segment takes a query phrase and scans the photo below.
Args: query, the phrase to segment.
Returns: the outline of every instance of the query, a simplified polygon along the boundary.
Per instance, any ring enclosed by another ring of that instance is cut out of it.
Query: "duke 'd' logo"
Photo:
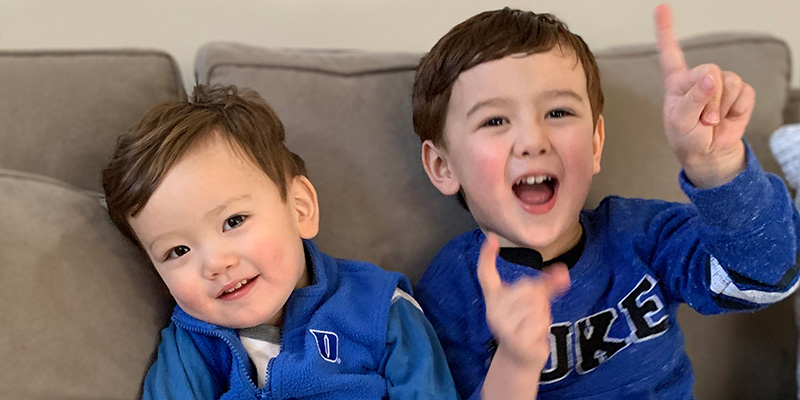
[[[332,332],[309,329],[309,331],[314,337],[321,357],[328,362],[339,363],[342,361],[338,358],[338,335]]]

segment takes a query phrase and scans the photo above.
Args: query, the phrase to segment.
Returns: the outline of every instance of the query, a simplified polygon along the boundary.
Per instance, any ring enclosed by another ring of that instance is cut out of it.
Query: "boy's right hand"
[[[570,288],[569,270],[561,263],[546,268],[541,277],[533,278],[523,277],[512,284],[503,283],[496,268],[496,260],[499,250],[498,238],[490,232],[482,246],[478,260],[477,275],[483,292],[486,308],[486,316],[488,325],[498,342],[495,360],[499,357],[506,357],[518,367],[525,370],[535,369],[538,373],[542,370],[550,354],[549,330],[552,320],[550,307],[552,300]]]

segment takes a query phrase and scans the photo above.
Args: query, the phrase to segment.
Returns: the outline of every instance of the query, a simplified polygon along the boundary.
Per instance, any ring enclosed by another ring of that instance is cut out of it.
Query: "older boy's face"
[[[282,201],[278,188],[257,166],[235,153],[225,140],[213,135],[189,152],[169,171],[140,214],[131,220],[131,225],[153,263],[179,305],[189,314],[203,321],[234,328],[249,327],[264,323],[276,324],[280,322],[282,308],[294,288],[307,284],[305,257],[301,238],[310,238],[316,234],[316,197],[310,184],[304,177],[290,182],[287,201]]]
[[[593,124],[584,71],[572,52],[563,53],[557,47],[549,52],[530,55],[517,55],[481,64],[461,74],[452,90],[445,130],[446,151],[430,146],[426,160],[428,172],[439,171],[442,178],[436,185],[447,195],[462,188],[471,212],[481,228],[498,234],[502,245],[534,248],[540,251],[545,259],[555,257],[573,245],[580,237],[579,213],[584,203],[593,175],[600,170],[600,157],[604,135],[602,116],[596,128]]]

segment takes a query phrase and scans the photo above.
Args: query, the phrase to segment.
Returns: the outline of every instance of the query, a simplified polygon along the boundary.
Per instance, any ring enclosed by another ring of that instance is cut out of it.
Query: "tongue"
[[[553,187],[551,185],[542,183],[544,184],[532,184],[534,185],[522,184],[518,185],[513,189],[516,195],[523,203],[531,205],[540,205],[548,202],[554,195]]]

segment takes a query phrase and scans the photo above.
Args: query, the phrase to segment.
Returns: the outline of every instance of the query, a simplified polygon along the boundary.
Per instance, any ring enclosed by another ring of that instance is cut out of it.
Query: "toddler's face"
[[[453,194],[462,188],[472,214],[483,230],[498,233],[502,246],[525,247],[538,249],[546,259],[556,256],[570,247],[580,237],[579,213],[585,201],[593,175],[600,170],[600,158],[604,136],[602,118],[594,126],[583,68],[572,53],[563,54],[557,47],[548,52],[530,55],[515,55],[481,64],[461,74],[453,86],[445,127],[446,150],[437,149],[430,142],[424,156],[429,175],[439,174],[441,179],[430,178],[444,194]]]
[[[311,238],[317,234],[316,196],[310,182],[301,176],[290,181],[287,200],[282,202],[278,186],[253,163],[235,152],[225,140],[215,134],[185,154],[167,174],[140,214],[129,221],[155,267],[179,305],[189,314],[203,321],[234,328],[249,327],[264,323],[276,324],[280,322],[282,308],[294,288],[307,285],[305,257],[301,238]]]

